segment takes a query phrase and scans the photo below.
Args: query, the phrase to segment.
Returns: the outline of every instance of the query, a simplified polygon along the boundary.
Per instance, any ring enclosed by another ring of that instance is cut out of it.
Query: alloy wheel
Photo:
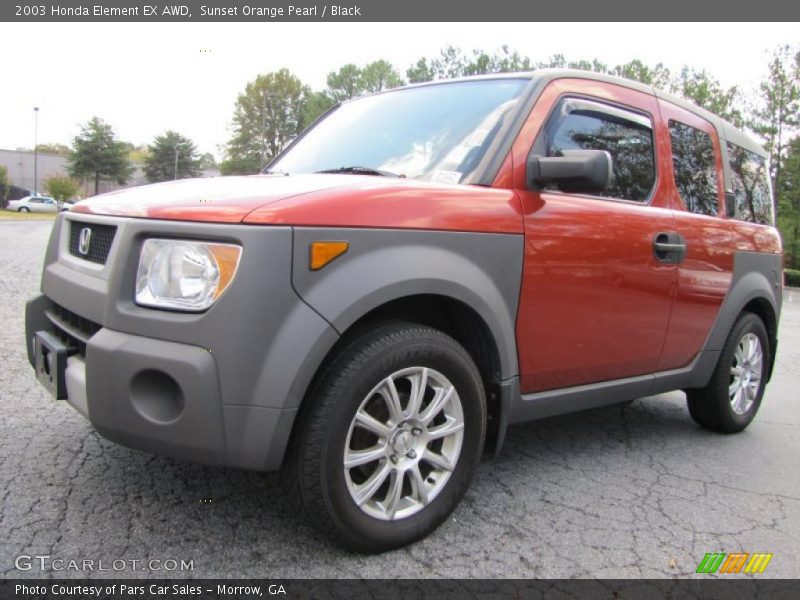
[[[735,349],[728,392],[730,404],[734,414],[743,415],[751,408],[757,396],[763,374],[764,358],[762,347],[759,339],[753,332],[743,335]]]
[[[464,414],[460,398],[454,386],[442,373],[426,367],[416,366],[397,371],[380,381],[365,397],[352,420],[345,445],[343,462],[346,484],[352,500],[363,512],[377,519],[392,521],[412,516],[430,504],[445,487],[458,461],[464,436]]]

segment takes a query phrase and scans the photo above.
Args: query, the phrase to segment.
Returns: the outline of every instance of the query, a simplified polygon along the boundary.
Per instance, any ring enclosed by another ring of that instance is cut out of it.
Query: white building
[[[37,167],[36,182],[34,182],[34,155],[33,151],[0,149],[0,164],[8,169],[8,177],[13,185],[33,191],[44,193],[44,181],[51,176],[67,176],[67,158],[62,155],[38,152],[36,159]],[[114,182],[100,181],[99,194],[118,189],[145,184],[147,181],[141,164],[135,164],[133,172],[127,183],[121,186]],[[91,177],[83,181],[83,188],[79,195],[83,198],[94,195],[94,181]],[[201,172],[201,177],[211,177],[221,175],[217,169],[209,169]]]

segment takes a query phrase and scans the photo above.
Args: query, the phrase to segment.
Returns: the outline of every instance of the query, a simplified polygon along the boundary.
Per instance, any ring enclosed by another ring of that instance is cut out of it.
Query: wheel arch
[[[488,452],[492,453],[499,449],[507,420],[506,388],[501,377],[501,357],[499,341],[486,321],[474,308],[454,297],[438,294],[412,294],[399,297],[384,303],[363,314],[344,331],[339,339],[327,353],[309,385],[301,405],[306,405],[315,384],[326,368],[349,342],[365,331],[386,322],[405,322],[428,326],[447,334],[462,346],[472,358],[480,373],[487,400],[487,438],[485,446]]]
[[[770,362],[768,366],[768,378],[772,373],[777,345],[777,332],[782,300],[781,273],[781,256],[776,254],[737,252],[735,256],[733,276],[729,290],[706,342],[703,350],[717,351],[721,350],[731,330],[744,312],[754,313],[762,319],[768,332],[770,349]]]
[[[774,366],[775,358],[777,347],[777,315],[774,306],[763,296],[757,296],[748,302],[743,308],[740,314],[747,312],[752,313],[759,317],[765,325],[768,334],[769,350],[769,355],[770,359],[767,368],[767,382],[771,379]]]

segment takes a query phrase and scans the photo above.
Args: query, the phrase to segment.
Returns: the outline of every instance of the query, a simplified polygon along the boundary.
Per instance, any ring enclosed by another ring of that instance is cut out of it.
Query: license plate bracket
[[[76,350],[64,344],[61,340],[51,333],[46,331],[39,331],[34,334],[34,360],[36,375],[39,382],[58,400],[67,399],[67,393],[65,375],[68,357]]]

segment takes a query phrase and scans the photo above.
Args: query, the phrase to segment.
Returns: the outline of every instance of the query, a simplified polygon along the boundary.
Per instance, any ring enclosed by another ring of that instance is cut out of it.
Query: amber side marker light
[[[319,270],[347,251],[349,247],[349,243],[345,241],[319,241],[313,242],[310,246],[310,269],[313,271]]]
[[[238,267],[239,261],[241,254],[241,248],[237,246],[225,244],[209,244],[207,248],[217,261],[219,272],[219,283],[216,291],[213,296],[215,300],[224,292],[232,280]]]

